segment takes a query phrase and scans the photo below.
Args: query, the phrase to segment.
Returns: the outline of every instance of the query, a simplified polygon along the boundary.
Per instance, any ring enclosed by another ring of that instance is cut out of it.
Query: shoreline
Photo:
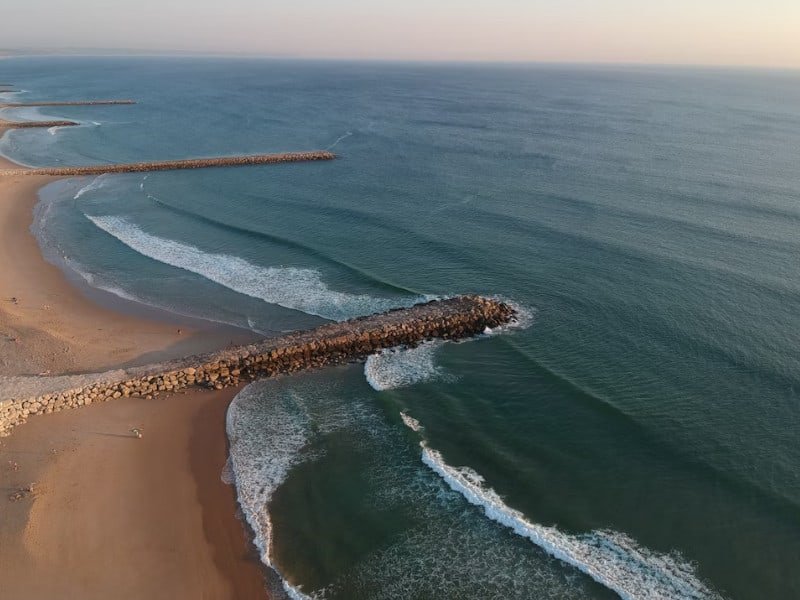
[[[59,179],[51,176],[0,177],[0,261],[4,266],[0,284],[0,377],[12,375],[54,375],[86,373],[180,357],[188,354],[225,348],[235,328],[211,323],[204,327],[199,319],[187,327],[186,320],[176,316],[170,321],[138,317],[107,308],[91,301],[83,291],[72,283],[64,271],[46,260],[31,229],[39,189]],[[0,156],[0,166],[14,164]],[[240,334],[239,339],[251,339],[256,336]],[[6,132],[0,127],[0,137]]]
[[[228,454],[224,412],[237,391],[208,392],[195,389],[171,396],[166,402],[129,398],[37,419],[0,441],[0,565],[5,589],[17,598],[182,598],[193,582],[199,584],[193,598],[266,598],[265,571],[243,523],[239,519],[234,487],[221,483],[220,474]],[[189,326],[178,316],[172,322],[127,314],[94,303],[61,269],[45,260],[31,227],[40,189],[59,178],[31,174],[0,177],[0,258],[5,266],[0,280],[0,379],[21,375],[56,375],[95,372],[222,349],[230,342],[233,328],[192,322]],[[131,439],[121,421],[147,424],[143,440]],[[35,481],[35,492],[14,503],[8,497]],[[20,170],[20,166],[0,155],[0,169]],[[96,568],[97,555],[119,560],[104,560],[102,569]],[[119,532],[119,523],[126,523],[126,533]],[[240,331],[243,339],[256,337]]]

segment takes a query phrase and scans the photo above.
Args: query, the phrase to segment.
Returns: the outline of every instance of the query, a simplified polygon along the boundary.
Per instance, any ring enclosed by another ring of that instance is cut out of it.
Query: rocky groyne
[[[0,108],[18,108],[31,107],[84,106],[117,105],[132,105],[137,103],[134,100],[100,100],[78,101],[54,101],[36,102],[14,103],[0,103]]]
[[[32,415],[46,414],[119,398],[132,396],[150,399],[192,386],[220,389],[249,382],[256,379],[360,360],[381,350],[401,346],[412,347],[431,339],[464,339],[516,320],[516,310],[503,302],[478,296],[462,296],[454,298],[439,300],[347,321],[325,325],[317,328],[211,354],[195,356],[147,367],[117,371],[107,380],[94,376],[88,385],[24,398],[7,398],[0,401],[0,436],[5,435]]]
[[[328,151],[305,151],[268,154],[205,158],[119,164],[96,165],[77,167],[46,167],[40,168],[0,170],[0,176],[41,175],[70,177],[74,176],[97,175],[109,173],[128,173],[207,168],[258,165],[296,162],[325,161],[336,159],[336,155]]]
[[[29,128],[48,128],[55,127],[76,126],[80,124],[72,121],[64,120],[40,121],[12,121],[0,120],[0,128],[12,128],[16,129]]]

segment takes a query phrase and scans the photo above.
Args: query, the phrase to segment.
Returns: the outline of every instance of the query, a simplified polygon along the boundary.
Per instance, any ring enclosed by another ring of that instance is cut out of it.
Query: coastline
[[[222,348],[231,340],[231,328],[209,324],[207,328],[187,326],[180,318],[171,323],[131,316],[102,307],[91,301],[70,282],[62,270],[46,261],[30,228],[39,190],[58,178],[46,176],[0,177],[0,261],[4,266],[0,284],[0,375],[73,374],[105,370],[122,365],[142,364]],[[0,157],[0,168],[10,165],[20,167]]]
[[[255,598],[267,596],[262,565],[241,521],[237,519],[236,489],[221,482],[220,474],[228,454],[224,412],[236,391],[209,392],[193,389],[162,402],[128,398],[34,420],[0,443],[0,570],[3,574],[3,589],[13,597],[62,598]],[[0,260],[4,265],[0,286],[0,384],[5,376],[95,372],[224,348],[231,339],[231,328],[187,326],[123,314],[95,304],[56,266],[46,261],[30,228],[39,190],[57,177],[24,175],[0,177]],[[35,492],[14,503],[8,497],[35,481]],[[141,426],[147,435],[139,441],[128,432],[131,426]],[[20,169],[19,165],[0,157],[0,169]]]

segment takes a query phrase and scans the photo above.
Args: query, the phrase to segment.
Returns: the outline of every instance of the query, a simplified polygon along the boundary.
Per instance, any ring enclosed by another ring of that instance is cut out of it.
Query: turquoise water
[[[256,384],[242,391],[229,414],[233,475],[265,559],[284,577],[289,593],[329,598],[800,598],[800,352],[800,74],[793,72],[522,66],[458,66],[198,59],[24,58],[0,62],[0,77],[25,90],[18,101],[124,97],[140,100],[136,106],[54,108],[8,112],[23,119],[44,115],[80,120],[82,127],[8,133],[0,144],[1,152],[28,164],[81,164],[331,147],[341,156],[336,162],[72,179],[46,189],[35,227],[47,253],[94,286],[168,310],[269,333],[304,327],[443,295],[471,292],[499,294],[525,309],[523,326],[467,343],[425,346],[338,369]]]

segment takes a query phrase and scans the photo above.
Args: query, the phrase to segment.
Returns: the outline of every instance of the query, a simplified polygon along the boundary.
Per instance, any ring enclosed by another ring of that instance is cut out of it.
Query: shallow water
[[[0,151],[27,164],[83,164],[333,147],[341,159],[322,163],[83,178],[51,186],[35,227],[47,248],[93,285],[177,312],[271,333],[415,302],[419,298],[469,292],[501,294],[528,309],[529,326],[467,343],[424,346],[409,353],[390,353],[356,366],[258,384],[240,394],[228,419],[239,497],[249,507],[267,560],[303,593],[328,598],[612,598],[794,598],[800,596],[800,449],[799,445],[800,323],[800,73],[732,70],[320,63],[262,60],[30,58],[0,62],[1,77],[28,91],[16,100],[136,97],[136,106],[82,107],[18,111],[27,119],[43,115],[82,121],[82,127],[10,132],[0,143]]]

